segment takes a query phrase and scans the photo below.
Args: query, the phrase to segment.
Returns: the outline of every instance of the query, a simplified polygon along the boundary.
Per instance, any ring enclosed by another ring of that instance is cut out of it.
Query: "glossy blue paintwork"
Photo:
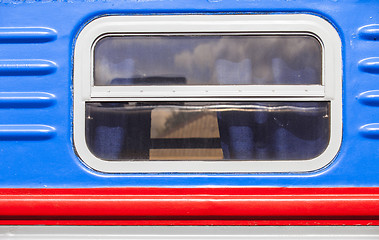
[[[374,57],[370,58],[364,59],[359,62],[359,69],[362,71],[375,74],[379,74],[379,57]]]
[[[369,124],[365,125],[360,128],[360,133],[365,137],[375,139],[379,139],[379,123],[372,123],[374,124]]]
[[[43,125],[31,124],[24,124],[20,125],[0,125],[0,140],[6,141],[7,140],[11,141],[14,140],[22,141],[39,140],[44,140],[49,139],[55,136],[55,129],[52,127]]]
[[[33,59],[26,59],[18,60],[20,59],[14,60],[15,59],[7,60],[9,59],[5,60],[0,60],[0,76],[21,76],[26,75],[31,76],[46,75],[51,74],[55,72],[57,67],[55,63],[47,60]]]
[[[370,91],[365,92],[361,93],[358,97],[358,100],[362,103],[371,106],[379,106],[379,90],[372,90]]]
[[[86,187],[165,186],[189,187],[198,186],[281,186],[304,187],[379,186],[379,141],[378,137],[379,109],[377,104],[366,104],[361,94],[365,92],[379,90],[379,72],[378,67],[379,43],[376,39],[379,21],[379,4],[377,0],[367,1],[332,1],[300,0],[296,1],[280,0],[175,0],[129,0],[79,1],[75,0],[57,1],[49,0],[33,1],[0,0],[0,183],[1,188],[15,187],[20,188]],[[283,14],[286,13],[308,13],[326,18],[340,33],[343,49],[343,140],[339,154],[329,166],[315,172],[284,174],[105,174],[94,171],[84,165],[75,153],[72,137],[72,76],[73,48],[77,34],[88,21],[103,15],[168,14]],[[47,99],[40,98],[42,93],[47,93]],[[32,98],[24,100],[25,94]],[[6,98],[12,95],[13,101]]]
[[[362,39],[369,40],[378,41],[379,39],[379,24],[371,24],[373,25],[368,25],[363,27],[359,29],[359,35]]]
[[[0,108],[40,108],[49,107],[56,103],[56,99],[54,95],[48,93],[38,92],[4,92],[0,93]]]
[[[25,27],[9,27],[1,28],[0,26],[0,43],[41,43],[45,42],[54,41],[57,37],[57,33],[52,29],[47,28]]]

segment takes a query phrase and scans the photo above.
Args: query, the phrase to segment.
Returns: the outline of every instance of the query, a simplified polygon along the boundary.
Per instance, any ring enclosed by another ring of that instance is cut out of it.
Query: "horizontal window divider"
[[[274,85],[276,86],[258,85],[238,86],[232,85],[230,86],[226,85],[224,86],[94,86],[91,90],[91,97],[95,98],[102,97],[106,98],[110,97],[113,98],[118,97],[122,98],[127,97],[136,97],[141,98],[158,97],[162,98],[173,97],[325,97],[325,91],[324,86],[316,85]]]
[[[307,102],[318,101],[316,102],[331,101],[330,99],[326,99],[322,97],[228,97],[230,98],[224,97],[185,97],[187,98],[179,97],[129,97],[109,97],[105,98],[101,97],[93,97],[93,98],[85,100],[85,102],[145,102],[143,101],[150,102],[148,101],[155,102],[170,102],[174,101],[183,102],[245,102],[243,101],[253,102],[303,102],[301,101]]]

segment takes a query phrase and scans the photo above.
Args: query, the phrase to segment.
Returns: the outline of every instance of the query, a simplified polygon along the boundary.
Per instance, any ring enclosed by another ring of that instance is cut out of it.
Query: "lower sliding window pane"
[[[106,160],[117,160],[121,161],[134,160],[276,160],[303,160],[315,158],[323,152],[329,143],[330,135],[330,102],[183,102],[177,102],[173,103],[163,102],[154,103],[150,102],[96,103],[86,103],[86,141],[91,152],[99,158]]]

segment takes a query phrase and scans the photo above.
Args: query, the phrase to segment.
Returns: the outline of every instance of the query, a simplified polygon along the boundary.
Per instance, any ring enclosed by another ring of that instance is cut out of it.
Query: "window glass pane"
[[[301,160],[315,158],[325,150],[329,142],[330,134],[330,102],[242,102],[236,103],[194,102],[158,103],[144,102],[106,103],[86,103],[86,141],[91,152],[96,156],[105,160],[291,160]]]
[[[207,35],[188,35],[110,36],[100,39],[94,49],[94,81],[96,86],[115,85],[214,85],[237,84],[262,85],[289,84],[322,84],[321,77],[321,69],[322,49],[320,43],[313,36],[277,35]]]

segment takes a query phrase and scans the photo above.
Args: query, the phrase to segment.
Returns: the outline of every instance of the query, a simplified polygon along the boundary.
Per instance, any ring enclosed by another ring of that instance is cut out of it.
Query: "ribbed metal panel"
[[[379,40],[379,24],[373,24],[365,26],[361,27],[358,31],[358,35],[359,33],[360,38],[367,40],[371,40],[375,41]]]
[[[51,127],[52,126],[34,124],[26,125],[28,124],[25,124],[21,125],[0,125],[0,140],[40,140],[49,139],[55,136],[55,128]]]
[[[362,60],[357,64],[359,65],[359,69],[364,72],[375,74],[379,74],[379,57],[374,57],[370,58],[367,58]]]
[[[41,75],[46,75],[51,74],[55,72],[57,68],[57,66],[54,62],[46,60],[35,59],[31,59],[15,60],[11,59],[13,60],[0,60],[0,76],[21,76],[26,75],[30,76]]]
[[[54,95],[49,93],[41,92],[0,92],[0,108],[43,108],[51,106],[55,104],[56,103],[56,99]]]
[[[378,139],[379,137],[379,123],[370,123],[372,124],[368,124],[361,127],[360,130],[361,135],[365,137],[370,138]]]
[[[54,30],[49,28],[37,27],[7,27],[5,28],[0,28],[0,43],[41,43],[48,42],[56,40],[57,36],[57,32]]]

